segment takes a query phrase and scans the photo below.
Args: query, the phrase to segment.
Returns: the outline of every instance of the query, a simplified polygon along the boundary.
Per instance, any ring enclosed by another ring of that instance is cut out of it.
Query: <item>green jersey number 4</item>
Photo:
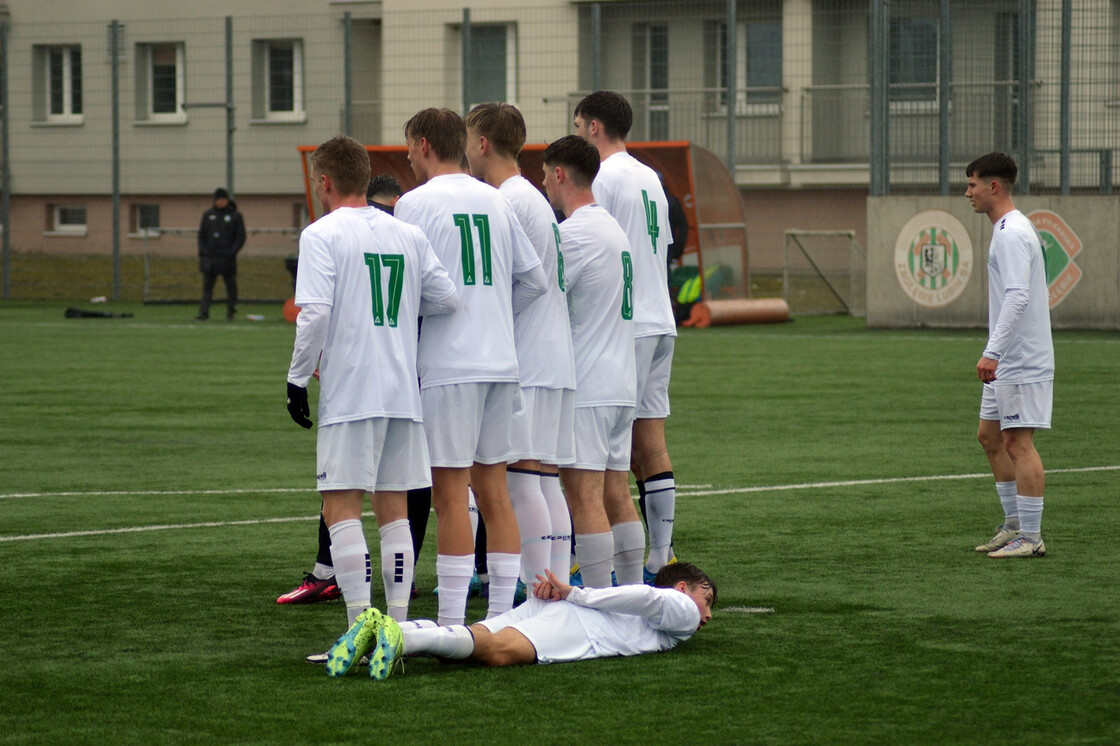
[[[398,254],[375,254],[365,253],[364,257],[370,276],[373,318],[375,326],[382,326],[397,327],[403,284],[405,265],[405,256]],[[388,289],[383,287],[383,266],[389,269]]]
[[[463,277],[463,284],[469,286],[475,285],[477,277],[476,269],[473,234],[471,227],[472,223],[477,230],[479,244],[483,285],[489,286],[493,285],[491,247],[491,236],[489,222],[489,216],[485,214],[453,214],[453,220],[460,230],[461,246],[461,262]]]
[[[649,198],[647,190],[642,190],[642,197],[645,211],[647,232],[650,238],[653,253],[657,255],[657,240],[660,233],[658,222],[657,205],[655,201]]]

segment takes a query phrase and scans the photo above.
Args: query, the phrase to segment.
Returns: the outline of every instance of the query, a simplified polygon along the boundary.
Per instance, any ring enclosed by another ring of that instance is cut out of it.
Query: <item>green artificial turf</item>
[[[240,316],[262,314],[266,321],[192,323],[193,308],[109,304],[108,310],[134,312],[133,319],[63,319],[64,303],[0,303],[0,412],[0,649],[0,741],[7,743],[804,743],[1115,743],[1120,740],[1120,514],[1120,450],[1113,423],[1120,406],[1120,337],[1100,332],[1057,332],[1054,430],[1035,438],[1048,473],[1043,531],[1050,554],[1041,560],[993,561],[972,551],[1000,520],[999,506],[975,432],[979,393],[974,367],[985,340],[982,330],[866,330],[861,320],[813,316],[782,325],[683,330],[676,346],[668,437],[678,485],[676,551],[715,577],[720,600],[710,625],[668,654],[498,670],[410,659],[402,675],[377,684],[358,671],[335,681],[302,657],[326,649],[345,625],[341,603],[282,608],[274,599],[295,585],[315,560],[318,499],[313,490],[314,435],[290,422],[283,402],[293,331],[276,306],[242,305]],[[418,572],[414,618],[436,614],[433,519]],[[474,600],[468,618],[484,616],[484,601]]]

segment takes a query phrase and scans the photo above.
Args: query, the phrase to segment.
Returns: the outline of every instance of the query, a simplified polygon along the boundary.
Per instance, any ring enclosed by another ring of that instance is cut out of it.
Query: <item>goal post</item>
[[[855,317],[866,317],[866,254],[852,230],[804,230],[792,229],[785,232],[782,280],[783,294],[792,314],[816,314],[843,313]]]

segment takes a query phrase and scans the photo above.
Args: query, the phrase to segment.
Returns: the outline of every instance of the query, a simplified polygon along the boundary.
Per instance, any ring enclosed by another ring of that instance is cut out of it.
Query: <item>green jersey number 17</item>
[[[405,257],[400,254],[376,254],[364,253],[365,262],[369,270],[372,301],[372,311],[375,326],[385,326],[387,321],[389,327],[396,328],[402,292],[405,266]],[[386,300],[386,290],[383,286],[382,267],[389,268],[389,277]]]

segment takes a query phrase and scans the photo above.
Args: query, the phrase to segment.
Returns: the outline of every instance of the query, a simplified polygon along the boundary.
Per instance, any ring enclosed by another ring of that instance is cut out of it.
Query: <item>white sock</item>
[[[422,619],[402,621],[398,623],[398,624],[402,631],[435,628],[439,626],[434,620]]]
[[[438,624],[445,626],[464,623],[465,619],[468,587],[474,572],[474,555],[449,555],[437,554],[436,566],[439,591],[438,606]]]
[[[509,553],[487,552],[486,558],[489,578],[488,619],[510,610],[513,606],[513,600],[521,562],[521,555]]]
[[[461,625],[440,626],[417,629],[402,627],[403,647],[406,654],[426,654],[449,659],[467,659],[474,650],[474,638],[468,627]]]
[[[321,580],[327,580],[333,578],[335,574],[333,566],[316,562],[312,572],[315,577]]]
[[[1042,496],[1034,497],[1019,495],[1017,499],[1020,528],[1021,533],[1031,538],[1037,538],[1040,534],[1040,527],[1044,500]]]
[[[518,526],[520,537],[520,579],[529,585],[537,574],[543,574],[551,559],[551,540],[552,532],[550,511],[542,491],[539,472],[507,471],[507,488]]]
[[[1004,523],[1008,528],[1015,529],[1019,528],[1019,520],[1017,494],[1017,487],[1015,481],[1007,482],[996,482],[995,486],[1000,499],[1005,514]]]
[[[572,526],[568,507],[562,491],[558,474],[542,474],[540,479],[541,487],[550,515],[552,535],[549,567],[558,578],[566,580],[570,571],[571,563]],[[525,581],[530,585],[534,578]]]
[[[614,538],[611,532],[592,534],[575,534],[575,550],[581,573],[584,587],[611,588],[611,565],[614,552]]]
[[[347,627],[351,626],[359,614],[371,605],[371,565],[369,553],[360,518],[340,521],[329,527],[331,542],[331,553],[336,575],[336,580],[345,601],[348,620]]]
[[[645,531],[640,520],[612,525],[612,529],[614,548],[613,563],[618,585],[640,584],[643,582],[642,567],[642,560],[645,553]]]
[[[646,515],[649,537],[649,556],[645,566],[648,571],[655,573],[669,561],[671,549],[675,511],[675,482],[673,472],[665,472],[644,480]]]
[[[399,622],[407,618],[412,582],[414,575],[414,553],[408,519],[404,518],[389,523],[379,528],[380,543],[381,570],[386,600],[386,611],[391,617]]]

